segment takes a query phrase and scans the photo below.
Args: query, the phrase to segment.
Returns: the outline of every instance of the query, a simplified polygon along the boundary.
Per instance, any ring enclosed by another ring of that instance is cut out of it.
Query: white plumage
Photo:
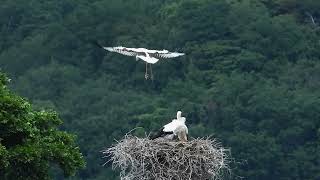
[[[182,112],[178,110],[177,115],[177,119],[173,119],[172,122],[168,123],[169,124],[164,125],[160,132],[152,139],[154,139],[163,135],[165,135],[165,138],[169,139],[173,139],[174,136],[178,136],[179,140],[185,142],[187,141],[188,128],[187,127],[185,124],[186,119],[185,117],[181,117]]]
[[[104,47],[100,45],[97,43],[99,46],[108,51],[112,52],[116,52],[123,55],[130,56],[135,56],[137,61],[139,59],[140,59],[146,62],[146,66],[145,77],[147,80],[148,76],[148,64],[150,64],[151,78],[152,80],[153,78],[152,70],[151,68],[151,64],[154,64],[158,62],[160,58],[173,58],[185,55],[184,53],[174,52],[170,52],[167,50],[151,50],[144,48],[129,48],[120,46],[116,47]]]
[[[177,119],[173,119],[172,122],[169,123],[165,125],[163,131],[166,132],[173,132],[177,127],[184,126],[186,127],[185,123],[186,119],[185,117],[181,117],[182,112],[180,111],[178,111],[177,114]]]

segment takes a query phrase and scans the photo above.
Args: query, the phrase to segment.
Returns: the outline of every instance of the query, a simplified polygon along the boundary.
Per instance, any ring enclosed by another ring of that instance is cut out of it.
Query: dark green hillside
[[[64,121],[62,129],[76,134],[78,143],[87,163],[86,168],[78,173],[76,179],[115,179],[117,173],[108,168],[102,167],[103,161],[100,151],[135,127],[144,127],[135,132],[142,135],[160,127],[174,117],[176,111],[181,109],[187,119],[191,137],[213,135],[221,140],[224,146],[231,147],[233,157],[240,163],[233,164],[233,179],[240,177],[251,180],[281,180],[298,179],[309,180],[320,179],[320,8],[320,2],[312,0],[301,1],[295,0],[127,0],[29,0],[4,0],[0,8],[0,69],[8,74],[12,80],[10,89],[26,97],[39,109],[45,107],[57,111]],[[187,56],[161,61],[153,66],[155,77],[154,82],[144,80],[145,64],[140,61],[136,62],[133,57],[126,57],[99,49],[90,43],[94,39],[106,46],[146,47],[152,49],[164,49],[185,52]]]

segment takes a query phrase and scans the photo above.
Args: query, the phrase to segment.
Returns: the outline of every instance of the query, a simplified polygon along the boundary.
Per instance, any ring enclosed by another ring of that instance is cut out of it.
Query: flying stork
[[[186,118],[181,116],[182,112],[178,110],[177,115],[177,119],[173,119],[172,122],[169,123],[165,125],[160,129],[158,133],[151,137],[151,139],[155,139],[161,137],[172,140],[174,137],[178,137],[178,139],[182,142],[187,142],[188,129],[186,125],[185,124]]]
[[[144,48],[129,48],[120,46],[116,47],[105,47],[96,42],[95,43],[95,44],[104,49],[111,52],[115,52],[123,55],[130,56],[135,56],[136,60],[138,60],[140,59],[146,62],[145,78],[148,79],[149,75],[148,74],[148,63],[150,66],[150,71],[151,79],[153,79],[153,76],[151,64],[154,64],[158,62],[160,58],[173,58],[185,55],[184,53],[174,52],[168,52],[170,51],[164,49],[162,50],[151,50]]]

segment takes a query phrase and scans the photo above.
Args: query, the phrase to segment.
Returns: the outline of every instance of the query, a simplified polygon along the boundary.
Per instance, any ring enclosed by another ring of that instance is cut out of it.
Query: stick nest
[[[229,155],[230,151],[224,148],[214,139],[194,139],[186,143],[170,141],[169,140],[161,139],[150,140],[149,138],[140,138],[130,135],[126,135],[123,139],[113,146],[103,151],[103,154],[110,160],[104,164],[106,164],[112,160],[112,169],[120,168],[120,176],[122,180],[200,180],[221,179],[226,172],[230,172],[228,164],[230,161]]]

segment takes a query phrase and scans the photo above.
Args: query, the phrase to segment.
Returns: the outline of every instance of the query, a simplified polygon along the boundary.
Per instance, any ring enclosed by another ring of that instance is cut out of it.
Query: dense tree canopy
[[[221,139],[224,146],[230,147],[236,162],[233,166],[233,178],[242,177],[246,179],[311,179],[320,179],[320,66],[320,2],[312,0],[138,0],[133,1],[121,0],[43,0],[17,1],[4,0],[0,8],[0,67],[12,77],[11,89],[29,98],[36,107],[45,107],[57,111],[65,121],[62,128],[78,135],[78,142],[87,162],[86,168],[77,175],[76,179],[116,179],[116,174],[111,169],[102,167],[103,161],[100,151],[111,144],[133,128],[141,127],[134,132],[143,135],[171,120],[178,109],[185,113],[192,137],[212,135]],[[162,61],[153,66],[155,75],[154,82],[144,80],[144,64],[131,58],[108,53],[91,45],[93,39],[107,46],[143,47],[181,51],[187,53],[183,58]],[[55,115],[48,113],[49,119],[56,119]],[[7,151],[1,146],[0,153]],[[2,158],[6,165],[7,160]]]
[[[0,73],[0,147],[0,179],[42,179],[49,179],[49,169],[54,163],[62,168],[66,176],[74,175],[77,170],[84,166],[84,161],[79,149],[75,144],[75,140],[73,136],[63,131],[59,131],[56,127],[62,123],[55,112],[41,111],[36,111],[32,109],[30,104],[20,97],[13,94],[7,89],[6,85],[9,80],[4,74]]]

